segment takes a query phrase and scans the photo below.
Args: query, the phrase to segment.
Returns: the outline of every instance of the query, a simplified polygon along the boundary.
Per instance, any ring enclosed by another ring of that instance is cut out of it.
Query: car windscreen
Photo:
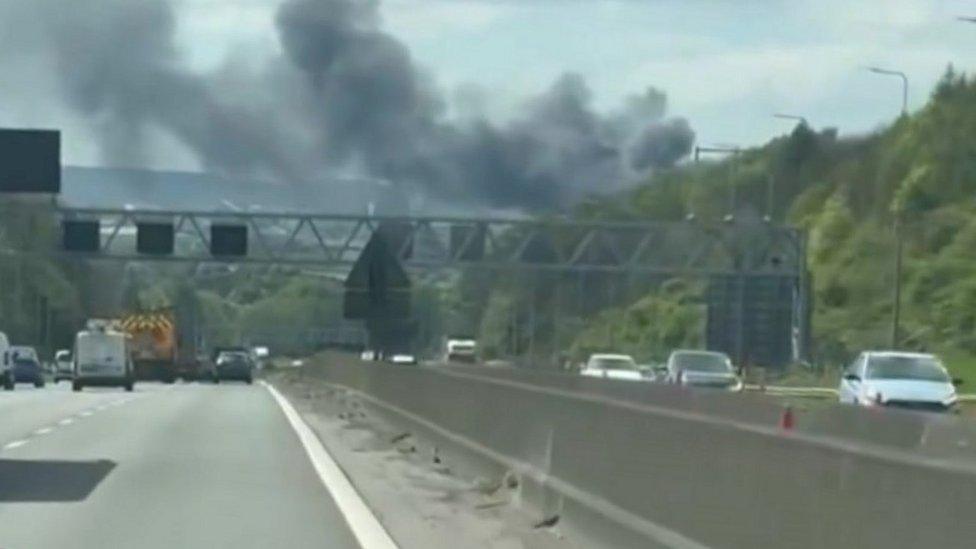
[[[624,358],[594,358],[591,363],[593,368],[609,370],[637,370],[637,365],[633,360]]]
[[[674,360],[677,367],[682,370],[723,373],[731,371],[728,360],[724,355],[709,353],[682,353],[675,356]]]
[[[866,375],[867,379],[890,379],[944,382],[949,382],[949,377],[938,361],[932,357],[896,356],[876,356],[869,359]]]

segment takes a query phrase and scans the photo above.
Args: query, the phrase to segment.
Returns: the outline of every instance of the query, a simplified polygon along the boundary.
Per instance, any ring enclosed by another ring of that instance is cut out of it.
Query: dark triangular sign
[[[373,234],[361,253],[345,281],[344,316],[349,319],[387,318],[405,318],[409,316],[410,294],[410,281],[406,272],[380,230]]]

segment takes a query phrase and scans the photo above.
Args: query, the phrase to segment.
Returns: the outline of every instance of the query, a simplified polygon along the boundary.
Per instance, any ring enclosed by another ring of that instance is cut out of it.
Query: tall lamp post
[[[903,243],[900,214],[899,212],[895,212],[894,224],[893,228],[895,240],[894,268],[894,284],[892,300],[892,317],[890,342],[892,349],[897,349],[900,342],[900,317],[903,262]],[[903,86],[902,95],[902,115],[907,115],[908,81],[907,75],[903,72],[876,67],[866,67],[870,72],[887,76],[894,76],[900,78]]]

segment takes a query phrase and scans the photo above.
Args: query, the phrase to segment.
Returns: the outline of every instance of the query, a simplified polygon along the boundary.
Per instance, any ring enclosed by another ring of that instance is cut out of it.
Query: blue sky
[[[384,26],[408,45],[416,59],[448,94],[465,85],[477,85],[491,98],[487,111],[503,118],[526,97],[539,92],[563,71],[578,71],[588,79],[598,108],[610,109],[624,97],[651,85],[668,92],[671,113],[689,118],[702,144],[757,144],[790,129],[790,122],[773,118],[774,111],[805,115],[815,127],[836,126],[844,133],[862,133],[889,122],[900,110],[900,82],[863,71],[864,65],[878,65],[903,70],[910,76],[910,109],[923,105],[935,81],[950,62],[962,70],[972,69],[976,50],[976,25],[955,21],[957,15],[976,14],[976,1],[872,0],[751,0],[747,2],[728,0],[383,0]],[[256,0],[183,0],[181,35],[188,53],[201,68],[218,63],[225,50],[243,45],[265,53],[277,49],[271,17],[275,3]]]

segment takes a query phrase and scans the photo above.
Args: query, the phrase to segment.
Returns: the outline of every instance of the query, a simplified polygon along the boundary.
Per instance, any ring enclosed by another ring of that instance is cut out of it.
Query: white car
[[[373,361],[378,360],[378,352],[371,350],[363,350],[360,355],[360,361]]]
[[[73,366],[71,352],[70,350],[63,349],[56,351],[55,356],[53,377],[55,384],[62,380],[70,380],[73,376]]]
[[[417,360],[415,356],[410,354],[399,353],[399,354],[393,354],[390,360],[393,364],[404,365],[413,365],[417,364]]]
[[[695,350],[675,350],[669,357],[666,368],[666,382],[686,386],[704,387],[722,389],[735,392],[741,391],[743,387],[742,381],[736,373],[730,359],[726,354],[719,352]]]
[[[580,373],[584,376],[591,377],[637,381],[642,381],[645,379],[638,367],[634,359],[630,355],[622,354],[613,354],[606,353],[591,355]]]
[[[846,369],[839,385],[839,402],[862,406],[878,406],[902,408],[926,411],[945,412],[955,408],[957,401],[956,385],[962,381],[952,379],[939,359],[935,355],[919,353],[870,351],[861,353]]]

